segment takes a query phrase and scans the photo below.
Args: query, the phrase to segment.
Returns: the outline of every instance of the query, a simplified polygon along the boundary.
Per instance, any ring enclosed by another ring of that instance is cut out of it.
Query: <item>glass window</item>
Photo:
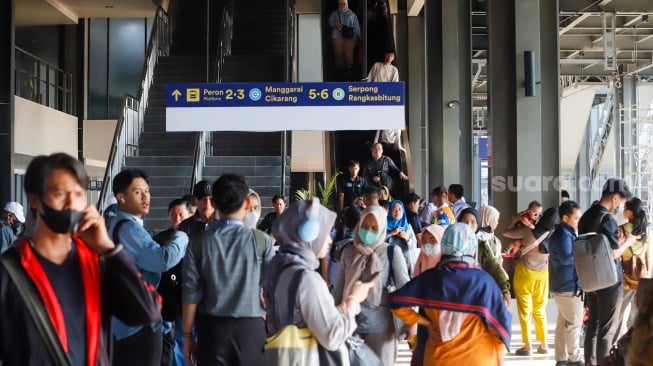
[[[111,19],[109,23],[109,85],[108,89],[109,101],[109,114],[110,118],[117,118],[120,111],[120,107],[122,96],[126,93],[137,96],[144,61],[145,45],[145,23],[142,19]]]
[[[108,40],[107,23],[108,19],[90,19],[89,24],[89,54],[88,99],[88,119],[108,119],[107,98],[107,69],[108,63],[107,44]]]

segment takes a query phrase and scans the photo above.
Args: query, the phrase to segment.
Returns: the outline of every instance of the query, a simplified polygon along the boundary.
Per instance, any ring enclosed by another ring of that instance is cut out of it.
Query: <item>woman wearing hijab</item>
[[[403,203],[399,200],[395,200],[390,203],[387,215],[387,236],[386,241],[391,245],[395,245],[400,247],[405,258],[407,268],[409,273],[412,273],[417,259],[417,240],[414,231],[408,221]]]
[[[353,333],[357,327],[355,316],[360,310],[360,302],[366,298],[372,284],[353,281],[337,307],[333,303],[333,299],[325,282],[316,271],[319,263],[318,259],[326,255],[331,238],[329,233],[337,215],[320,204],[316,198],[311,201],[299,201],[293,204],[273,222],[272,231],[280,244],[278,254],[273,258],[266,272],[266,281],[264,291],[267,309],[267,327],[269,335],[275,334],[287,325],[288,301],[291,283],[296,274],[301,271],[294,301],[294,315],[293,324],[301,328],[308,327],[321,346],[330,351],[341,350],[343,357],[348,357],[345,342]],[[312,235],[306,237],[307,232]]]
[[[475,259],[478,244],[474,232],[467,224],[457,223],[447,228],[442,239],[442,259],[435,268],[423,273],[400,289],[390,295],[391,306],[395,315],[408,324],[419,324],[428,328],[429,332],[423,355],[422,366],[441,365],[482,365],[486,366],[503,365],[503,356],[510,341],[510,331],[511,315],[502,300],[500,289],[489,275],[483,270]],[[423,310],[422,314],[415,312],[414,306],[420,306]]]
[[[351,77],[352,67],[354,63],[354,50],[357,39],[361,39],[361,33],[358,19],[356,15],[348,6],[348,0],[338,0],[338,9],[332,12],[327,22],[332,29],[331,36],[333,46],[334,62],[335,68],[340,72],[346,71]]]
[[[498,210],[492,206],[484,205],[479,209],[480,219],[480,227],[477,233],[477,237],[479,240],[488,242],[490,248],[494,257],[501,263],[501,249],[502,251],[501,241],[495,236],[495,231],[499,224],[500,214]]]
[[[441,252],[441,242],[445,229],[441,225],[431,224],[425,228],[422,234],[421,249],[413,272],[411,277],[413,278],[430,269],[435,267],[440,260],[442,255]]]
[[[519,225],[520,217],[516,216],[507,230],[503,235],[511,239],[521,240],[522,245],[513,275],[513,283],[524,346],[514,353],[520,356],[528,356],[532,355],[530,319],[534,318],[536,339],[542,343],[535,351],[540,354],[548,354],[546,327],[546,306],[549,293],[548,250],[544,249],[547,244],[547,239],[559,221],[559,216],[556,208],[548,208],[533,229]]]
[[[250,188],[248,197],[249,203],[249,209],[244,218],[243,222],[245,226],[252,229],[256,228],[258,221],[260,218],[261,212],[260,197],[257,192]]]
[[[385,243],[387,220],[385,211],[380,206],[370,206],[363,211],[360,221],[355,230],[353,245],[349,245],[343,249],[340,263],[340,267],[333,293],[336,303],[340,303],[346,294],[350,293],[352,287],[359,280],[365,281],[378,272],[382,273],[375,280],[368,296],[361,304],[361,312],[357,318],[358,326],[357,332],[381,359],[384,365],[391,366],[395,364],[398,348],[398,344],[395,327],[388,300],[388,289],[393,281],[396,288],[402,287],[409,279],[404,258],[399,248],[394,246],[391,251],[393,256],[392,277],[389,270],[388,251],[389,244]],[[414,335],[414,328],[398,329]]]
[[[493,251],[488,242],[479,239],[478,248],[475,258],[483,270],[490,274],[501,290],[504,301],[509,310],[511,306],[510,285],[507,274],[503,269],[498,260],[494,256]],[[480,217],[479,212],[472,208],[467,208],[462,210],[457,218],[457,222],[466,223],[478,236]]]

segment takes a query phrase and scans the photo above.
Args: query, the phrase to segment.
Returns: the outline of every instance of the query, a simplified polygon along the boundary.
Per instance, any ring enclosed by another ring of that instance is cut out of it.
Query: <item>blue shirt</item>
[[[4,252],[10,248],[12,244],[15,239],[12,228],[8,224],[1,220],[0,221],[0,254],[4,253]]]
[[[576,292],[580,290],[580,285],[575,267],[575,263],[572,251],[573,243],[577,237],[575,231],[567,225],[563,224],[559,224],[548,240],[549,242],[549,264],[550,288],[552,292]]]
[[[332,12],[328,20],[329,25],[332,29],[331,36],[332,39],[343,39],[342,32],[336,28],[336,23],[340,22],[342,25],[354,28],[354,36],[358,38],[361,34],[359,22],[357,17],[355,13],[350,9],[346,9],[344,12],[339,9]]]
[[[161,278],[161,273],[166,271],[173,267],[182,260],[188,245],[188,237],[184,232],[178,231],[173,234],[170,242],[165,246],[159,245],[150,235],[143,226],[142,220],[133,215],[119,210],[115,217],[111,218],[108,225],[110,238],[117,240],[128,251],[145,280],[152,286],[157,287]],[[120,340],[136,333],[143,327],[139,326],[128,326],[114,317],[112,320],[114,336]],[[119,228],[118,233],[114,235],[114,230],[118,222],[126,220]],[[153,324],[154,330],[162,324]],[[168,330],[166,326],[164,333]]]

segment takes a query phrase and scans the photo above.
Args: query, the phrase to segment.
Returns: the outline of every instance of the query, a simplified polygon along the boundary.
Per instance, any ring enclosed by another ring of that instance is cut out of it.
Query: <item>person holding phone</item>
[[[348,6],[348,0],[338,0],[338,9],[334,10],[329,17],[328,22],[331,29],[331,37],[333,48],[334,66],[340,75],[339,79],[346,80],[352,78],[352,67],[354,63],[354,51],[357,40],[362,40],[360,27],[358,17]]]
[[[267,313],[266,321],[269,335],[275,334],[287,325],[288,299],[294,277],[299,276],[295,299],[290,299],[294,304],[294,324],[303,327],[308,327],[322,347],[330,351],[341,350],[346,354],[345,342],[354,332],[357,327],[355,316],[360,312],[360,303],[365,300],[376,278],[372,276],[366,279],[368,282],[356,281],[336,306],[325,282],[316,271],[320,259],[326,256],[331,241],[330,230],[336,220],[336,214],[320,204],[316,198],[310,201],[299,201],[292,204],[272,225],[272,232],[279,244],[279,252],[270,263],[267,270],[264,291]],[[307,236],[307,231],[312,231],[311,235]]]
[[[387,233],[387,214],[384,209],[379,206],[368,206],[363,212],[360,220],[355,230],[353,245],[348,245],[343,249],[338,276],[335,283],[333,293],[336,303],[340,303],[352,290],[358,281],[369,281],[373,274],[380,271],[381,275],[375,280],[369,294],[361,304],[361,312],[357,319],[358,325],[357,332],[381,359],[384,365],[394,365],[398,350],[398,335],[405,334],[409,338],[416,333],[416,327],[410,327],[398,321],[396,325],[389,307],[388,294],[396,288],[400,288],[409,281],[409,277],[405,259],[401,249],[397,246],[390,246],[385,240]],[[392,254],[392,265],[388,256]]]
[[[160,301],[153,287],[144,281],[127,250],[121,244],[113,242],[107,233],[104,220],[94,206],[86,203],[89,178],[82,164],[73,157],[63,153],[46,156],[37,156],[30,163],[25,174],[24,185],[36,222],[33,232],[18,242],[2,256],[0,266],[0,359],[7,365],[110,365],[111,315],[130,325],[145,325],[160,322]],[[52,329],[52,333],[42,332],[37,325]],[[19,285],[21,278],[30,285]],[[36,314],[45,314],[45,319]],[[28,303],[36,304],[32,309]]]
[[[409,177],[399,169],[390,157],[383,155],[383,145],[380,143],[374,143],[371,148],[371,158],[366,164],[364,170],[364,176],[369,186],[377,186],[375,187],[387,186],[387,187],[391,193],[393,190],[393,180],[391,174],[398,175],[400,179],[408,181]]]

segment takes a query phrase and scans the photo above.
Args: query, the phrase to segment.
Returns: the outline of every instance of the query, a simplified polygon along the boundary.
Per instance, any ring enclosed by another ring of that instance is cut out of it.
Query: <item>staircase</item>
[[[206,0],[185,0],[177,2],[178,6],[174,15],[175,29],[169,56],[160,56],[154,72],[154,81],[150,88],[150,96],[145,113],[143,130],[139,140],[139,156],[125,158],[125,168],[136,168],[145,172],[149,177],[151,198],[150,205],[150,212],[145,218],[145,227],[156,232],[169,228],[167,209],[169,202],[190,192],[196,132],[165,132],[166,83],[189,83],[206,81]],[[211,19],[220,16],[211,12]]]
[[[221,72],[221,82],[284,82],[286,11],[284,0],[237,0],[234,5],[233,36],[231,40],[231,54],[225,57]],[[224,172],[236,173],[246,176],[248,183],[261,197],[261,204],[264,214],[272,209],[271,197],[282,192],[280,188],[281,166],[281,134],[277,132],[268,132],[264,133],[219,131],[213,133],[213,157],[206,157],[203,171],[204,179],[212,180]],[[288,196],[290,179],[289,158],[287,158],[286,183],[283,193]]]

